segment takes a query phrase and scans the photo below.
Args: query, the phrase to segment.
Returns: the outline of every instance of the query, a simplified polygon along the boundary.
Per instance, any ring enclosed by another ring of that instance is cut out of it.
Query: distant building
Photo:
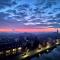
[[[58,28],[57,30],[57,40],[58,38],[58,34],[59,36]]]
[[[59,33],[58,28],[57,30],[57,35],[56,44],[60,44]]]

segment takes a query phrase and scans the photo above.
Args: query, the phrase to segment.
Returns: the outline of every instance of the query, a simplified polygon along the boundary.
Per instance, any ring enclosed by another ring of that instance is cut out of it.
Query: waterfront
[[[47,54],[45,53],[39,56],[36,56],[30,59],[31,60],[58,60],[56,59],[60,60],[60,46],[58,46],[58,47],[52,50],[52,51]],[[6,57],[3,59],[10,60],[20,60],[20,56],[11,56],[7,58]],[[28,60],[28,59],[27,58],[27,60]]]

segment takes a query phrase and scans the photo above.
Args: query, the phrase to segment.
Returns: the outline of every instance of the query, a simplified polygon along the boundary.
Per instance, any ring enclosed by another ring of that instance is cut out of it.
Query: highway
[[[59,43],[57,43],[53,46],[51,46],[47,45],[47,46],[40,49],[38,48],[32,51],[28,51],[23,53],[23,54],[20,55],[20,59],[23,60],[21,59],[25,59],[32,56],[36,54],[38,54],[42,52],[47,51],[48,53],[49,49],[50,49],[59,45],[60,45]]]

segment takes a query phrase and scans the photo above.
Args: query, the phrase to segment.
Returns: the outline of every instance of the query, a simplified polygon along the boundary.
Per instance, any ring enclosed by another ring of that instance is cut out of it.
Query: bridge
[[[20,60],[24,60],[28,58],[30,58],[34,56],[39,54],[40,55],[44,53],[48,53],[49,52],[53,49],[60,45],[60,40],[56,40],[56,43],[53,45],[49,44],[48,43],[46,47],[37,48],[33,50],[26,49],[28,50],[22,53],[23,54],[19,54]],[[0,52],[0,56],[4,55],[9,56],[12,54],[13,55],[15,55],[17,52],[18,51],[21,53],[21,47],[17,47],[19,48],[9,49],[11,50],[2,51]]]

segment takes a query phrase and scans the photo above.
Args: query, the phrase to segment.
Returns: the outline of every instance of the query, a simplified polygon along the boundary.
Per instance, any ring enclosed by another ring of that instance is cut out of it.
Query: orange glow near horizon
[[[8,28],[7,29],[3,28],[5,29],[0,29],[0,32],[53,32],[57,30],[58,29],[52,28],[41,29],[37,29],[33,28],[35,29],[29,28],[23,29],[25,28],[19,29],[13,29],[15,30]],[[59,30],[60,30],[60,29],[59,28]]]
[[[57,30],[53,28],[48,28],[46,29],[17,29],[14,31],[19,32],[52,32]]]
[[[10,29],[7,29],[3,28],[5,29],[0,29],[0,32],[12,32],[14,30]]]

